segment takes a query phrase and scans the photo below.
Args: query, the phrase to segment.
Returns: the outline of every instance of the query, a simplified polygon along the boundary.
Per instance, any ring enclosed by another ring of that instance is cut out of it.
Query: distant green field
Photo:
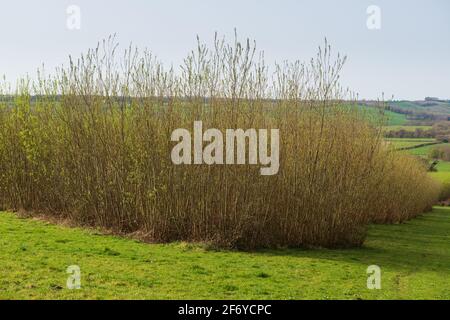
[[[435,140],[434,138],[387,138],[384,140],[388,141],[397,142],[413,142],[424,143],[436,141]]]
[[[371,118],[371,117],[377,119],[381,116],[384,116],[386,119],[386,126],[401,126],[407,123],[407,120],[406,115],[386,110],[381,110],[375,107],[361,106],[360,107],[362,111],[367,113],[368,117]]]
[[[388,119],[387,125],[392,126],[400,126],[405,124],[406,122],[407,124],[407,119],[405,115],[389,111],[386,111],[386,115]]]
[[[432,149],[439,146],[445,145],[447,145],[443,143],[441,144],[431,145],[413,149],[403,151],[415,155],[424,157],[428,156]]]
[[[432,126],[418,126],[400,125],[389,125],[391,126],[387,126],[383,127],[383,130],[386,131],[398,131],[403,130],[409,132],[413,132],[417,130],[415,129],[419,129],[425,131],[432,129]]]
[[[421,145],[425,143],[430,143],[435,141],[435,139],[418,138],[416,139],[408,138],[404,139],[398,138],[386,138],[385,141],[390,145],[396,149],[401,148],[407,148],[412,147],[417,145]]]
[[[440,161],[437,166],[438,167],[436,167],[438,171],[446,172],[450,172],[450,162],[446,161]]]
[[[433,139],[424,139],[420,138],[416,139],[387,138],[386,142],[393,146],[395,148],[402,148],[411,147],[425,143],[436,141]],[[437,172],[430,172],[429,175],[441,182],[446,183],[450,183],[450,162],[443,161],[439,161],[436,167]],[[432,145],[401,151],[399,151],[425,158],[427,157],[432,149],[433,148],[438,146],[445,145],[444,143],[440,144]]]
[[[444,161],[440,161],[436,167],[437,171],[438,172],[429,172],[430,176],[443,183],[450,183],[450,162]]]
[[[429,175],[438,181],[439,181],[443,183],[450,183],[450,172],[443,172],[439,171],[437,172],[430,172]]]
[[[399,102],[394,102],[390,103],[392,106],[403,109],[413,111],[420,111],[421,107],[413,102],[411,101],[397,101]]]

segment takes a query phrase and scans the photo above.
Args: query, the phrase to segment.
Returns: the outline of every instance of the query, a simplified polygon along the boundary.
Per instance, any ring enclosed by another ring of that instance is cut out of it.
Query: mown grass
[[[189,299],[450,299],[449,267],[450,263],[450,208],[436,207],[432,212],[401,225],[370,226],[369,236],[362,248],[343,250],[311,250],[285,249],[248,252],[209,250],[201,246],[181,243],[165,244],[144,244],[133,240],[101,235],[93,231],[54,225],[41,221],[17,218],[13,213],[0,213],[0,299]],[[366,286],[366,268],[372,264],[380,265],[382,272],[382,290],[368,290]],[[70,265],[79,265],[82,273],[80,290],[66,290],[66,268]]]

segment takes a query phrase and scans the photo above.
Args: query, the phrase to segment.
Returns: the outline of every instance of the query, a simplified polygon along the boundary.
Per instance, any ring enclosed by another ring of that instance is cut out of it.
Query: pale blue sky
[[[339,0],[281,0],[277,1],[255,0],[163,0],[130,0],[126,1],[104,0],[53,0],[27,1],[23,0],[7,1],[2,0],[0,14],[0,74],[6,74],[11,81],[28,72],[32,73],[43,62],[48,70],[66,61],[69,54],[77,55],[114,32],[121,44],[127,44],[131,41],[141,47],[147,47],[166,63],[180,64],[182,58],[195,44],[196,33],[207,42],[212,40],[215,30],[231,39],[235,26],[241,37],[250,37],[257,41],[258,48],[264,50],[268,61],[291,59],[309,60],[326,36],[335,50],[348,55],[348,62],[343,72],[343,83],[359,93],[362,98],[377,98],[384,92],[388,96],[394,94],[396,99],[421,99],[426,96],[450,97],[450,0]],[[81,10],[81,30],[71,31],[66,28],[66,10],[69,5],[78,5]],[[369,5],[378,5],[381,9],[381,30],[369,30],[366,26],[367,15],[366,10]]]

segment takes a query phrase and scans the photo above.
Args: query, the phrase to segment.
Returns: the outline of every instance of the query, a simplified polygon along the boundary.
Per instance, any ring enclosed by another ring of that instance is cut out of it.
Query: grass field
[[[429,175],[441,182],[450,183],[450,162],[440,160],[436,167],[437,172],[429,172]],[[412,147],[418,145],[429,142],[433,142],[435,139],[401,139],[393,138],[391,139],[384,139],[397,148]],[[437,146],[443,145],[445,144],[436,144],[438,145],[433,145],[412,149],[402,151],[410,154],[422,157],[426,157],[430,154],[431,149]]]
[[[386,126],[402,126],[406,124],[408,120],[407,121],[406,115],[398,113],[397,113],[387,110],[384,111],[384,116],[386,117],[387,123],[386,121]],[[370,117],[377,117],[379,113],[378,109],[374,107],[360,106],[360,107],[362,111],[367,112]]]
[[[441,182],[446,183],[450,183],[450,172],[440,171],[436,172],[430,172],[429,175],[435,179]]]
[[[59,226],[36,220],[21,219],[10,213],[0,213],[0,222],[0,299],[60,299],[86,298],[91,299],[141,299],[145,298],[158,299],[258,299],[429,299],[450,298],[450,279],[449,275],[450,255],[450,208],[436,207],[433,212],[401,225],[370,226],[368,238],[362,248],[343,250],[303,250],[285,249],[253,252],[215,251],[198,246],[180,243],[164,245],[139,243],[133,240],[101,235],[97,232]],[[372,264],[380,265],[382,272],[382,290],[369,290],[366,286],[366,268]],[[66,268],[70,265],[80,265],[82,289],[77,290],[66,289]]]
[[[408,150],[404,151],[414,155],[423,157],[428,156],[433,148],[443,145],[445,145],[443,142],[442,144],[438,144],[425,146],[418,148]]]
[[[427,143],[431,143],[435,141],[435,139],[419,138],[386,138],[385,141],[389,142],[389,144],[396,148],[400,148],[411,147],[418,145],[421,145]]]
[[[437,170],[439,171],[446,172],[450,172],[450,162],[446,161],[440,161],[437,166]]]
[[[403,114],[396,113],[391,111],[386,111],[385,113],[388,119],[388,121],[387,125],[392,126],[401,126],[407,123],[407,119],[405,115]]]
[[[431,172],[429,173],[432,177],[441,182],[446,183],[450,183],[450,162],[444,161],[440,161],[436,167],[437,171],[438,172]]]
[[[424,139],[420,138],[416,139],[387,138],[386,138],[385,140],[395,148],[400,148],[411,147],[434,141],[434,139]],[[436,167],[437,172],[429,172],[429,175],[441,182],[450,183],[450,162],[440,160]],[[402,151],[410,154],[422,157],[427,157],[433,147],[445,144],[439,144],[437,145],[433,145],[412,149]]]
[[[396,125],[390,125],[388,126],[383,127],[384,132],[385,131],[396,131],[405,130],[403,131],[413,132],[417,130],[418,129],[425,131],[432,129],[432,126],[424,126]],[[396,114],[396,115],[400,115],[401,116],[400,114]],[[391,120],[394,121],[396,120]]]

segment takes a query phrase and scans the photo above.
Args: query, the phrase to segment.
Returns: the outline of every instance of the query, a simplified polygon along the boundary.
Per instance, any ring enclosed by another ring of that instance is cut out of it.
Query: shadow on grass
[[[258,254],[276,256],[300,257],[362,264],[366,266],[375,264],[385,268],[407,272],[415,272],[423,270],[449,273],[450,269],[450,208],[435,207],[432,212],[403,224],[393,225],[374,225],[370,227],[367,239],[361,248],[334,250],[327,249],[309,250],[290,249],[280,250],[269,250],[259,251]]]

